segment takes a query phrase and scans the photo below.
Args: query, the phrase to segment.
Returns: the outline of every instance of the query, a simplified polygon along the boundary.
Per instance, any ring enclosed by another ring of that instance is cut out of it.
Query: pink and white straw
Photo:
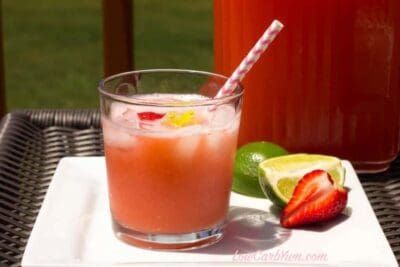
[[[232,94],[235,89],[239,83],[255,63],[276,37],[281,30],[283,29],[284,25],[280,22],[278,20],[274,20],[254,46],[236,69],[220,90],[217,94],[215,98],[226,96]]]

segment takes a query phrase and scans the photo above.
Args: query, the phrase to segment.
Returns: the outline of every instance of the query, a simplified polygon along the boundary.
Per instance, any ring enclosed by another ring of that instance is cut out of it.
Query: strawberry
[[[334,218],[342,212],[346,206],[347,202],[347,193],[346,189],[335,184],[333,180],[327,172],[322,170],[314,170],[303,176],[303,177],[298,183],[289,202],[282,212],[280,221],[282,226],[289,228],[319,222],[327,221]]]
[[[162,113],[148,112],[141,112],[137,114],[140,120],[146,120],[151,121],[160,119],[164,117],[166,115]]]

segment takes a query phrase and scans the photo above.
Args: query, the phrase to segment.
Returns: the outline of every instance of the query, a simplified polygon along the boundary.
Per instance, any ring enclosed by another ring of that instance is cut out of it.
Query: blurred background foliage
[[[98,103],[97,84],[103,75],[102,54],[101,1],[85,0],[60,1],[46,0],[3,0],[3,31],[5,60],[7,105],[9,110],[20,108],[42,108],[46,107],[61,108],[96,107]],[[134,0],[134,53],[135,69],[156,68],[186,68],[204,70],[212,70],[212,0]]]

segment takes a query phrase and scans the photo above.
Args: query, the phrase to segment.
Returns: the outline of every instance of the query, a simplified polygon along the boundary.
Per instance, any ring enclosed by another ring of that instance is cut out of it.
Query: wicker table
[[[98,156],[103,155],[102,137],[100,127],[100,117],[97,110],[44,110],[23,110],[10,113],[4,117],[0,123],[0,266],[19,266],[29,236],[49,184],[59,160],[66,156]],[[381,174],[369,175],[360,175],[362,183],[382,227],[392,247],[398,262],[400,262],[400,158],[393,163],[391,169]]]

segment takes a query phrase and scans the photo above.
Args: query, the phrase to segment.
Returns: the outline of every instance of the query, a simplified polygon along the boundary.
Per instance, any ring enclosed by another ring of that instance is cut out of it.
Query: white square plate
[[[348,202],[347,214],[324,226],[297,230],[290,230],[281,228],[269,200],[247,197],[232,192],[230,217],[225,236],[219,243],[207,248],[185,252],[169,252],[146,250],[124,244],[115,238],[112,232],[108,203],[105,162],[103,157],[79,157],[61,159],[49,188],[28,242],[22,262],[22,266],[73,266],[148,265],[173,266],[183,262],[186,266],[204,264],[232,265],[239,263],[258,263],[281,266],[306,265],[355,266],[397,266],[397,262],[372,209],[354,170],[349,162],[343,161],[347,173],[345,185],[351,189]]]

